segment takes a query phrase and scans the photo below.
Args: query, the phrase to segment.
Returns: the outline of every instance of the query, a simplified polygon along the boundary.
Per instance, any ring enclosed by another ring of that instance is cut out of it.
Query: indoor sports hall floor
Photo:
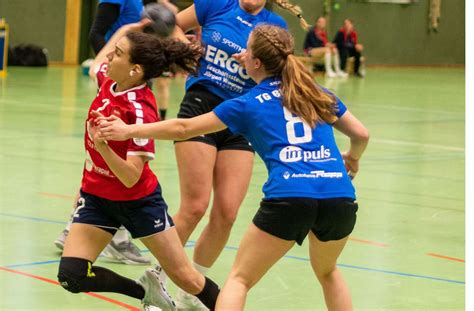
[[[361,171],[355,180],[360,208],[356,228],[338,264],[351,289],[355,310],[464,310],[465,276],[464,126],[465,122],[464,69],[414,69],[370,68],[366,79],[328,80],[318,77],[320,83],[335,91],[353,113],[361,119],[370,130],[371,142],[361,164]],[[79,186],[84,158],[83,145],[83,124],[87,109],[95,94],[94,85],[75,67],[51,67],[47,69],[10,68],[7,78],[0,80],[0,310],[137,310],[140,306],[137,300],[114,294],[70,294],[57,285],[56,276],[59,254],[53,243],[67,221],[73,197]],[[323,296],[308,262],[307,243],[296,247],[272,269],[250,293],[246,310],[325,310]],[[227,246],[210,274],[221,285],[232,263],[242,234],[253,217],[261,197],[260,188],[267,174],[261,160],[256,160],[252,182]],[[157,159],[151,163],[160,180],[172,215],[176,211],[179,201],[178,177],[172,142],[158,142]],[[98,264],[111,268],[131,278],[138,278],[146,267],[115,264],[99,259]],[[173,82],[170,116],[175,116],[179,100],[183,93],[181,77]],[[188,254],[192,255],[195,233],[186,247]],[[337,135],[343,150],[348,141]]]

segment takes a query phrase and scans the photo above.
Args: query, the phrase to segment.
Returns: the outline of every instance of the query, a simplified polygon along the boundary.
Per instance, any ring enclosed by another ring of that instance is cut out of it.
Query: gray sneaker
[[[158,266],[154,268],[148,268],[145,272],[140,278],[137,282],[143,287],[145,291],[145,295],[142,302],[143,302],[144,308],[154,306],[161,308],[162,311],[177,311],[175,303],[172,298],[167,291],[161,280],[162,267]]]
[[[142,265],[149,264],[152,262],[149,258],[142,256],[142,255],[138,247],[129,240],[118,243],[115,243],[113,239],[106,247],[103,251],[102,255],[109,259],[120,262],[121,263],[133,265]]]
[[[64,248],[65,241],[68,235],[69,231],[66,229],[65,228],[54,242],[53,242],[56,247],[62,251]]]

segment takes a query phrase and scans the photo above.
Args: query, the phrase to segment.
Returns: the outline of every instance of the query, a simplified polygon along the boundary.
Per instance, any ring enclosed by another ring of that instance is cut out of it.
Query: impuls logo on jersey
[[[322,144],[319,150],[302,150],[302,148],[295,146],[287,146],[282,149],[279,154],[280,161],[288,163],[302,161],[306,162],[316,162],[325,161],[331,158],[331,154],[330,149],[326,149]]]
[[[215,42],[219,42],[221,40],[222,36],[220,32],[216,31],[215,30],[212,34],[211,39]]]

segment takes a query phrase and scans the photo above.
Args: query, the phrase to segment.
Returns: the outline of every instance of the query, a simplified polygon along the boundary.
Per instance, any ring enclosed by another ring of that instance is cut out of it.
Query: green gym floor
[[[464,146],[465,104],[465,69],[394,68],[369,68],[366,79],[328,80],[316,77],[321,84],[335,91],[351,110],[370,129],[371,141],[361,164],[360,173],[354,181],[360,206],[355,230],[339,261],[339,266],[351,289],[355,310],[464,310],[465,284],[465,150]],[[53,243],[67,221],[74,195],[80,184],[84,157],[83,146],[83,123],[89,105],[95,94],[95,86],[76,67],[24,68],[9,68],[8,76],[0,81],[0,310],[136,310],[141,306],[137,300],[114,294],[70,294],[56,284],[56,275],[60,254]],[[249,294],[246,310],[325,310],[324,299],[319,285],[310,267],[306,242],[302,247],[294,247],[263,279]],[[209,275],[222,285],[231,266],[242,234],[252,219],[262,195],[261,186],[267,176],[263,163],[256,159],[251,185],[226,248]],[[151,164],[162,185],[165,197],[173,216],[179,204],[178,176],[172,142],[158,142],[157,157]],[[99,259],[97,263],[132,278],[139,278],[145,266],[126,266]],[[169,117],[175,117],[183,91],[183,78],[172,81],[172,97]],[[192,255],[193,243],[202,228],[202,223],[185,248]],[[344,137],[336,135],[342,150],[349,145]],[[170,290],[173,295],[177,288],[170,284]],[[143,245],[139,244],[145,255],[149,256]]]

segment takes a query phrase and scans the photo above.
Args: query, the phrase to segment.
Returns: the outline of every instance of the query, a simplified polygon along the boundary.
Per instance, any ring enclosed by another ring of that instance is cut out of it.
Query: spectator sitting
[[[340,54],[341,66],[342,70],[345,70],[348,57],[354,57],[354,75],[358,77],[363,77],[363,75],[360,71],[361,57],[361,53],[363,49],[363,45],[358,43],[357,33],[354,28],[352,20],[348,19],[345,19],[342,27],[337,33],[333,41],[335,43]]]
[[[327,38],[326,25],[326,19],[323,17],[319,17],[316,21],[316,25],[311,29],[307,33],[304,44],[304,50],[305,54],[311,57],[314,62],[317,62],[324,58],[326,74],[327,77],[335,77],[337,76],[344,77],[348,76],[340,68],[339,54],[337,48],[333,43],[329,42]],[[331,55],[333,58],[334,70],[332,69],[331,64]]]

